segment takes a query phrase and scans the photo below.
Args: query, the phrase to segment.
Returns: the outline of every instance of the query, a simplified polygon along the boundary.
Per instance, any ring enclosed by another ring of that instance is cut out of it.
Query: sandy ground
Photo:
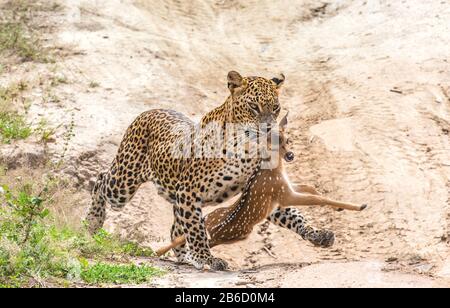
[[[214,253],[230,262],[232,271],[224,273],[198,272],[188,267],[175,264],[170,256],[167,260],[146,260],[170,269],[169,274],[154,282],[155,286],[324,287],[401,287],[450,286],[450,23],[450,4],[446,1],[405,1],[357,0],[327,1],[205,1],[145,0],[66,1],[64,11],[52,19],[58,29],[47,38],[64,51],[58,65],[71,82],[58,88],[63,104],[36,104],[31,109],[31,115],[44,115],[56,124],[75,122],[74,133],[68,153],[74,163],[67,170],[86,192],[85,203],[78,205],[80,218],[89,201],[87,192],[97,172],[106,167],[113,157],[126,127],[139,113],[152,108],[171,108],[185,113],[194,119],[223,102],[227,95],[226,73],[234,68],[243,74],[270,77],[281,71],[287,76],[281,99],[283,109],[290,112],[290,136],[297,159],[289,168],[290,179],[314,185],[327,196],[356,203],[369,203],[369,208],[361,213],[339,212],[326,208],[305,208],[304,212],[316,225],[334,230],[338,239],[333,248],[324,250],[312,247],[297,235],[267,224],[260,226],[248,240],[233,245],[215,248]],[[148,183],[121,213],[109,213],[107,229],[155,249],[167,243],[172,219],[172,207],[157,195],[152,185]],[[15,73],[38,74],[40,67],[21,67]],[[52,150],[58,153],[62,143],[52,144]],[[88,86],[98,82],[99,87]]]

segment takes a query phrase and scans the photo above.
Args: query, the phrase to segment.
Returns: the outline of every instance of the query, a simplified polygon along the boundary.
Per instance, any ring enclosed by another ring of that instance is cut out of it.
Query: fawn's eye
[[[288,162],[292,162],[295,158],[295,156],[293,152],[287,152],[285,155],[285,160]]]

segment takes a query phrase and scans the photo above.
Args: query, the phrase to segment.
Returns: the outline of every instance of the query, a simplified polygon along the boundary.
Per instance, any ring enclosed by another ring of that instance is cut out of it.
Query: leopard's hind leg
[[[146,164],[146,159],[149,155],[149,151],[148,147],[150,131],[146,128],[149,113],[145,113],[140,116],[129,126],[121,143],[116,156],[109,170],[100,174],[97,179],[95,186],[92,192],[92,203],[86,218],[88,224],[88,228],[91,233],[95,233],[98,229],[102,227],[106,218],[106,203],[110,203],[112,210],[120,210],[131,200],[141,185],[148,180],[151,172]]]
[[[91,234],[96,233],[103,225],[106,219],[106,204],[109,203],[112,209],[116,211],[121,210],[133,197],[142,183],[144,181],[138,177],[131,177],[116,175],[119,167],[114,165],[108,172],[100,173],[95,184],[91,194],[92,198],[92,202],[87,214],[86,219],[88,225],[88,229]]]
[[[91,234],[95,233],[101,228],[102,228],[106,218],[106,202],[103,195],[104,180],[106,177],[106,173],[100,173],[97,178],[96,182],[93,189],[91,193],[92,201],[91,205],[87,212],[86,219],[88,230]]]

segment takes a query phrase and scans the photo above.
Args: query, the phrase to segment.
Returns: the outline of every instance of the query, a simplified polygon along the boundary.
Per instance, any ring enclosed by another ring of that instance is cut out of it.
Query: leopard
[[[99,174],[92,191],[92,202],[87,212],[86,221],[89,232],[96,233],[105,223],[107,203],[115,211],[122,210],[132,199],[142,184],[149,182],[154,183],[160,195],[173,206],[174,220],[171,230],[172,240],[185,235],[186,242],[173,250],[178,261],[191,264],[198,269],[208,268],[215,271],[222,271],[228,268],[227,262],[212,255],[202,210],[206,206],[216,206],[242,193],[251,175],[260,167],[264,160],[258,153],[259,133],[269,131],[276,122],[281,110],[281,105],[279,101],[280,92],[286,77],[282,74],[272,78],[253,76],[244,77],[236,71],[230,71],[227,76],[228,97],[221,105],[208,112],[196,123],[180,112],[168,109],[154,109],[143,112],[131,124],[127,129],[109,169]],[[294,208],[279,208],[267,219],[273,223],[299,233],[298,225],[304,225],[304,217]]]

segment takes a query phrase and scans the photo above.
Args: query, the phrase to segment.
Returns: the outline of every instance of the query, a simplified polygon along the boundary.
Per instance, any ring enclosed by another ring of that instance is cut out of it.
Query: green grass
[[[25,120],[24,116],[14,112],[0,112],[0,139],[1,143],[5,143],[7,144],[14,140],[25,139],[29,137],[32,133],[32,129],[28,125]]]
[[[14,83],[6,87],[0,87],[0,143],[8,144],[16,140],[25,139],[34,134],[39,140],[39,141],[45,144],[56,141],[54,137],[61,125],[52,127],[43,117],[33,129],[26,120],[26,115],[31,104],[25,97],[23,92],[30,87],[27,83],[23,82]],[[61,77],[54,78],[50,81],[52,85],[57,82],[62,83],[66,81]],[[55,95],[51,95],[53,101],[58,100]]]
[[[151,249],[139,246],[139,245],[133,242],[125,242],[120,245],[120,249],[121,253],[135,257],[148,257],[155,256],[155,253]]]
[[[109,264],[108,261],[119,256],[125,258],[135,256],[152,256],[153,252],[136,244],[121,240],[102,229],[93,237],[89,236],[84,229],[78,230],[65,226],[57,227],[51,212],[46,206],[47,200],[51,200],[51,193],[47,187],[40,192],[34,195],[32,185],[24,185],[16,190],[11,190],[4,185],[0,190],[0,288],[28,286],[31,281],[55,281],[62,285],[68,285],[72,282],[81,280],[89,284],[104,283],[131,283],[135,284],[147,282],[152,277],[163,274],[160,270],[150,266],[123,265]],[[94,265],[90,265],[86,259],[92,260]]]
[[[0,9],[2,17],[0,21],[0,53],[3,57],[0,57],[0,63],[4,56],[16,55],[22,62],[32,61],[46,63],[53,62],[48,49],[43,47],[41,36],[42,29],[41,24],[46,17],[44,12],[54,12],[61,11],[62,7],[59,3],[51,1],[15,0],[11,0],[0,5]]]
[[[10,52],[20,57],[23,62],[29,61],[44,62],[48,62],[48,58],[43,49],[39,39],[35,37],[33,33],[21,22],[7,22],[3,23],[0,23],[0,53]]]
[[[32,130],[26,121],[24,114],[20,114],[17,110],[17,106],[21,98],[21,93],[27,89],[27,84],[20,81],[19,83],[13,84],[5,88],[0,86],[0,143],[11,143],[13,140],[26,139],[32,134]]]
[[[115,236],[102,229],[100,230],[93,236],[84,235],[69,229],[65,229],[63,230],[58,230],[59,241],[60,240],[74,243],[74,248],[79,249],[79,255],[87,258],[104,257],[108,257],[112,255],[118,255],[136,257],[149,257],[154,256],[154,252],[151,249],[142,247],[135,243],[121,240]]]
[[[145,265],[136,265],[132,264],[128,265],[122,265],[102,263],[96,263],[95,265],[84,265],[80,276],[86,283],[93,284],[109,283],[124,284],[141,284],[149,281],[154,277],[162,275],[162,271],[153,267]]]

